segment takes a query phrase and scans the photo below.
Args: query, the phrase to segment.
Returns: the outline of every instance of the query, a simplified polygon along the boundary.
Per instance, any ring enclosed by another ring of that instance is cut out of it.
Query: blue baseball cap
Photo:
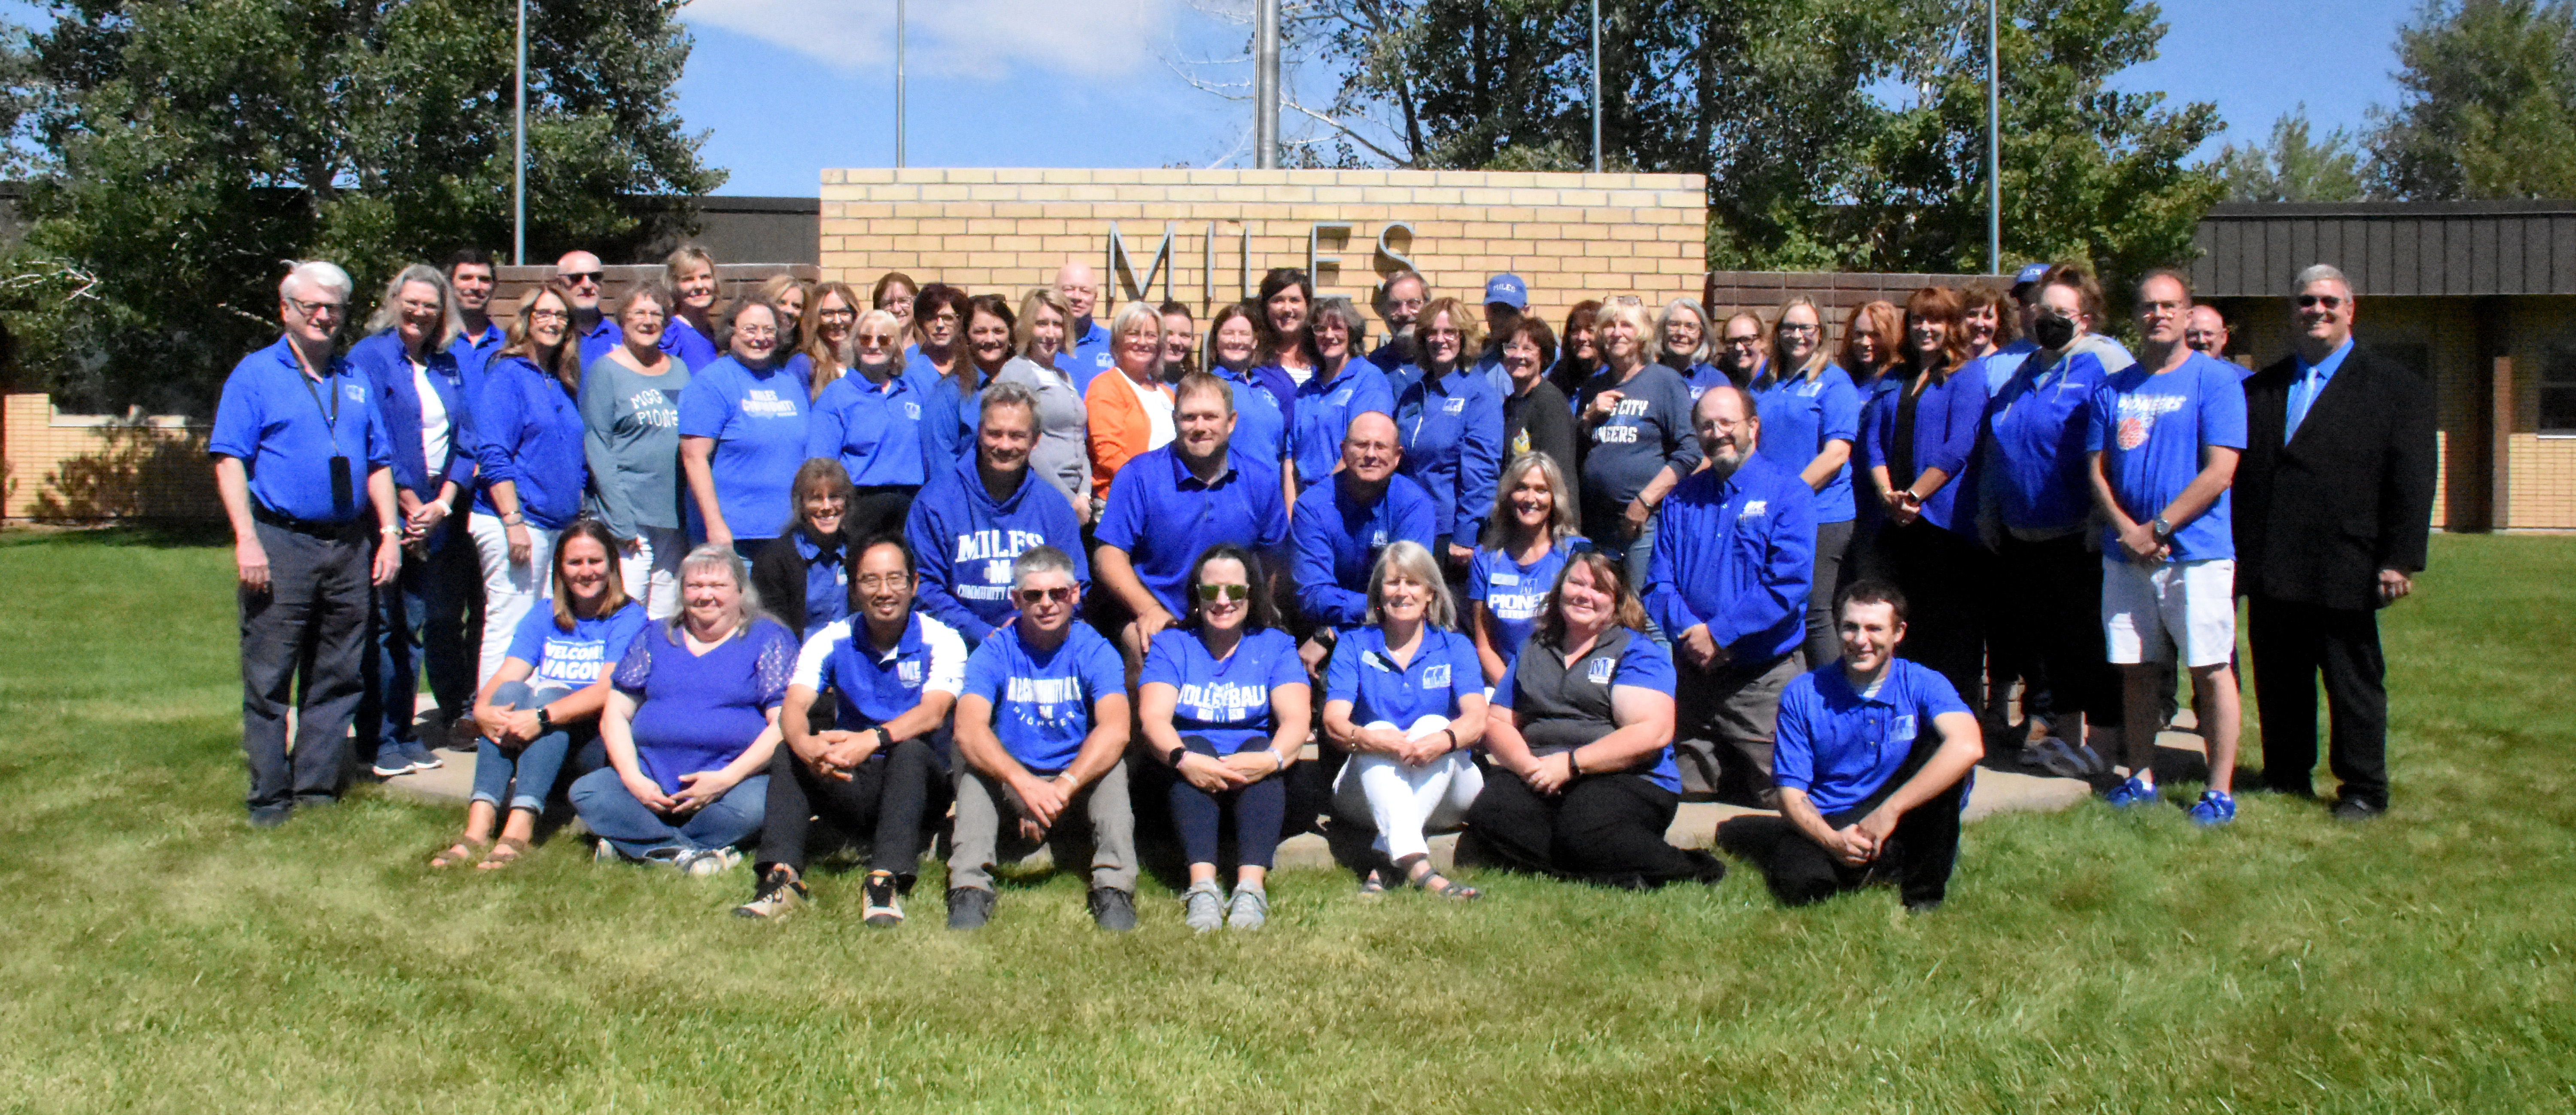
[[[2052,269],[2052,265],[2047,263],[2031,263],[2019,270],[2012,285],[2017,288],[2021,286],[2038,282]]]
[[[1487,304],[1502,303],[1517,309],[1526,309],[1525,283],[1516,275],[1506,273],[1493,276],[1487,282],[1483,301]]]

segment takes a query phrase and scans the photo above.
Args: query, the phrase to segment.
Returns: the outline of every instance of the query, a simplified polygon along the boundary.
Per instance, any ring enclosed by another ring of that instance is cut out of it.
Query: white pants
[[[680,589],[680,566],[689,548],[686,534],[682,529],[638,526],[640,547],[630,555],[621,547],[618,555],[623,586],[628,596],[644,604],[648,618],[657,620],[667,618],[679,611]]]
[[[2105,555],[2102,609],[2109,663],[2124,665],[2169,661],[2165,649],[2170,643],[2186,668],[2204,668],[2229,663],[2235,648],[2234,562],[2230,559],[2168,561],[2149,568]]]
[[[1378,834],[1371,846],[1395,861],[1428,853],[1425,830],[1457,827],[1482,789],[1482,774],[1465,750],[1452,752],[1419,767],[1407,767],[1387,755],[1369,754],[1352,756],[1336,778],[1334,810],[1343,816],[1369,815]],[[1414,739],[1447,727],[1447,719],[1428,715],[1418,720],[1406,734]],[[1367,726],[1393,728],[1391,723],[1377,722]]]
[[[484,587],[486,615],[476,676],[477,693],[504,662],[510,643],[522,620],[538,601],[550,599],[552,552],[558,533],[528,523],[526,527],[530,540],[529,562],[523,566],[510,564],[505,525],[495,516],[475,511],[469,516],[468,531],[476,550]]]

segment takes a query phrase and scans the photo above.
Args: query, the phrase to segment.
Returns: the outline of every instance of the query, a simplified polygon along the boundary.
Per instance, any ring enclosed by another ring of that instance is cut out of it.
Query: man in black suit
[[[2297,276],[2294,313],[2300,332],[2293,354],[2246,379],[2247,443],[2234,484],[2238,591],[2249,598],[2250,640],[2263,739],[2265,784],[2279,792],[2307,794],[2316,757],[2316,678],[2322,673],[2331,717],[2328,763],[2341,788],[2334,816],[2353,821],[2372,819],[2387,808],[2385,668],[2374,613],[2412,592],[2411,574],[2424,569],[2435,475],[2435,396],[2425,379],[2352,342],[2355,297],[2338,269],[2319,263]]]

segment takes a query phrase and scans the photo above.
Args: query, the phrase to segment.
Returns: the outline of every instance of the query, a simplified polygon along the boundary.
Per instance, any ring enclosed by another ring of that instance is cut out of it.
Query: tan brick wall
[[[2576,529],[2576,438],[2519,433],[2510,436],[2509,463],[2511,480],[2510,527],[2517,529]]]
[[[205,451],[208,429],[176,418],[73,416],[57,414],[47,394],[14,394],[5,396],[5,428],[0,428],[0,492],[0,511],[6,518],[77,521],[112,518],[217,519],[222,517]]]
[[[1533,310],[1556,322],[1574,302],[1608,293],[1634,293],[1655,301],[1702,290],[1705,229],[1704,178],[1691,175],[1494,173],[1411,171],[1227,171],[1047,169],[823,170],[820,258],[822,276],[864,288],[888,270],[1014,297],[1050,282],[1068,257],[1102,268],[1103,286],[1120,302],[1135,296],[1127,272],[1109,273],[1110,225],[1115,222],[1141,282],[1171,222],[1170,295],[1202,314],[1245,295],[1274,266],[1308,267],[1309,254],[1341,257],[1316,269],[1318,292],[1366,302],[1393,260],[1377,253],[1381,234],[1394,222],[1411,226],[1388,244],[1428,278],[1434,294],[1478,301],[1487,276],[1507,270],[1525,279]],[[1317,222],[1348,222],[1351,228],[1314,243]],[[1155,276],[1149,298],[1163,300],[1166,280]]]

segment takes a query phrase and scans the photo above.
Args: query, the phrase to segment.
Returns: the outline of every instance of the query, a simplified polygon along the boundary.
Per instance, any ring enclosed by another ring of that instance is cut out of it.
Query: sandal
[[[477,861],[491,845],[491,840],[464,837],[439,850],[429,860],[428,867],[438,870],[461,866]]]
[[[517,861],[528,849],[528,842],[517,838],[503,837],[496,841],[477,866],[477,870],[498,870],[509,866]]]
[[[1375,899],[1382,898],[1388,889],[1376,870],[1371,870],[1363,879],[1359,887],[1358,896],[1363,899]]]
[[[1407,885],[1441,897],[1458,901],[1468,901],[1480,898],[1480,891],[1468,885],[1449,879],[1430,867],[1429,862],[1426,858],[1422,862],[1425,869],[1419,875],[1408,872]],[[1440,886],[1434,887],[1429,885],[1429,879],[1442,879]]]

